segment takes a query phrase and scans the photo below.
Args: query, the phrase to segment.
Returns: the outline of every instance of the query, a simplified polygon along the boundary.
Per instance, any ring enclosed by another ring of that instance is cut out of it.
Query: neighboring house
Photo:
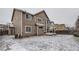
[[[55,29],[54,22],[52,21],[50,21],[49,32],[55,33]]]
[[[13,35],[14,33],[14,28],[13,24],[9,23],[10,24],[0,24],[0,35]]]
[[[69,32],[67,32],[65,24],[54,24],[55,30],[56,33],[61,34],[67,34]]]
[[[45,11],[44,10],[38,13],[34,14],[34,15],[22,10],[16,9],[13,10],[12,20],[11,20],[15,28],[15,34],[16,34],[20,35],[24,37],[25,36],[30,36],[39,35],[43,35],[48,31],[48,27],[50,23],[50,21]]]
[[[7,25],[3,24],[0,24],[0,30],[7,30]]]
[[[75,30],[78,32],[79,32],[79,15],[78,18],[76,22]]]
[[[56,31],[62,31],[66,29],[65,24],[54,24],[55,30]]]
[[[0,30],[3,30],[4,29],[4,25],[2,24],[0,24]]]
[[[8,30],[7,27],[8,29],[7,25],[3,24],[0,24],[0,35],[3,35],[8,34]]]
[[[73,27],[66,27],[66,31],[65,29],[66,33],[71,34],[73,34],[75,32],[75,28]]]
[[[8,28],[8,35],[14,35],[15,33],[15,28],[13,24],[11,23],[9,23],[7,24]]]

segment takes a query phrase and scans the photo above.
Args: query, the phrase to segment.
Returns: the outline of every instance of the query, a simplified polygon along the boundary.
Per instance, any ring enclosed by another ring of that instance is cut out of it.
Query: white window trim
[[[25,33],[32,33],[32,26],[25,26]],[[26,32],[26,27],[31,27],[31,32]]]

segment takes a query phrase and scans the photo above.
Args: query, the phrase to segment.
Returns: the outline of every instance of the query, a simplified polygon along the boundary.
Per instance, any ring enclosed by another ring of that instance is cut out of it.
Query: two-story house
[[[17,34],[23,36],[23,37],[28,36],[40,35],[44,35],[48,30],[48,26],[50,23],[50,21],[45,11],[44,10],[35,14],[34,15],[25,11],[17,9],[14,9],[13,11],[12,20],[11,20],[15,28],[15,34]]]

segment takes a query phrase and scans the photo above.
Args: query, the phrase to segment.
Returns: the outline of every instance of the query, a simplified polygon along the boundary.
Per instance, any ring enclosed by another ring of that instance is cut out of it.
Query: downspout
[[[10,32],[9,27],[9,23],[8,26],[8,35],[10,34],[9,30]]]
[[[46,34],[47,32],[47,20],[46,22]]]
[[[37,37],[38,35],[38,25],[37,27]]]
[[[21,37],[22,35],[22,11],[21,13]]]
[[[37,37],[38,35],[38,25],[37,26]],[[36,17],[37,23],[39,22],[38,21]]]

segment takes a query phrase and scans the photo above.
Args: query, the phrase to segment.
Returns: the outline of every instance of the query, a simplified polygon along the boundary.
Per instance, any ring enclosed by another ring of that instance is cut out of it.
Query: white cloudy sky
[[[76,8],[19,8],[25,10],[26,10],[26,11],[31,13],[34,14],[42,10],[45,10],[47,14],[51,21],[54,21],[55,23],[62,24],[63,23],[67,25],[65,26],[74,26],[75,20],[76,22],[77,17],[79,14],[79,9],[78,8],[74,9]],[[6,23],[11,22],[12,10],[14,9],[10,8],[0,8],[0,23]]]

